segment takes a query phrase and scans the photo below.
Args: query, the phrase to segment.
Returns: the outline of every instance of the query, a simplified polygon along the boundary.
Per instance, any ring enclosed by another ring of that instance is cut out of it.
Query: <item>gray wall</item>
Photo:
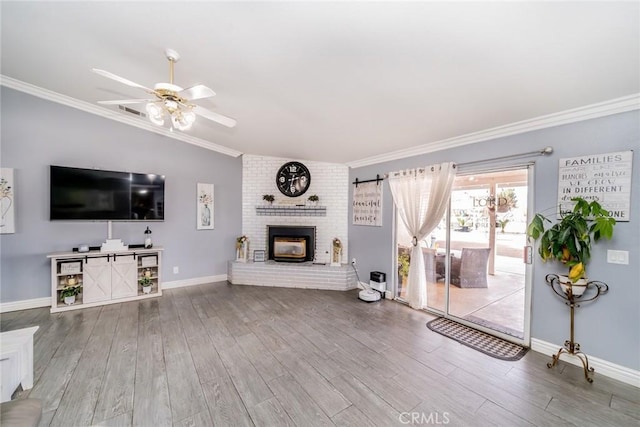
[[[16,234],[0,236],[0,301],[4,303],[51,296],[49,266],[46,254],[56,251],[68,251],[82,243],[98,246],[107,238],[107,222],[87,222],[49,221],[49,165],[56,165],[161,174],[166,176],[165,203],[165,222],[113,222],[113,237],[122,239],[126,244],[143,242],[146,225],[153,231],[153,243],[164,247],[163,281],[169,281],[226,274],[226,262],[234,257],[235,238],[241,234],[241,195],[242,167],[241,158],[234,158],[116,122],[2,87],[1,94],[2,119],[0,157],[2,167],[14,168],[16,185]],[[215,229],[196,231],[196,186],[198,182],[215,183]],[[180,274],[172,274],[173,266],[179,266]]]
[[[550,157],[536,158],[534,185],[534,211],[541,211],[556,205],[559,158],[618,151],[634,150],[631,221],[618,223],[612,241],[596,244],[587,270],[591,280],[600,280],[609,284],[611,291],[593,304],[585,304],[576,311],[576,340],[587,354],[633,369],[640,369],[640,254],[638,242],[640,235],[640,113],[636,111],[522,134],[471,145],[350,170],[350,180],[365,180],[390,171],[448,161],[460,163],[537,150],[549,145],[556,150]],[[545,275],[563,270],[557,264],[541,262],[536,254],[533,281],[531,337],[559,345],[569,338],[569,310],[550,290],[544,281]],[[393,241],[393,203],[388,185],[385,181],[383,228],[349,225],[350,248],[349,259],[356,257],[362,275],[374,270],[385,271],[391,281]],[[630,265],[607,264],[606,249],[629,250]],[[523,161],[510,161],[502,164],[521,164]]]

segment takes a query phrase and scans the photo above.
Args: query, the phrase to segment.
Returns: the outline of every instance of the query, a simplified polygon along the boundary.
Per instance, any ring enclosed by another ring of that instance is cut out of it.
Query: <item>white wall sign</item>
[[[198,183],[197,186],[197,229],[199,230],[214,229],[214,184]]]
[[[353,225],[382,226],[382,199],[383,189],[382,182],[377,182],[359,183],[355,186],[353,196]]]
[[[573,206],[572,198],[580,197],[588,201],[596,201],[609,211],[616,221],[625,222],[630,220],[631,179],[632,173],[633,151],[625,151],[570,158],[559,159],[558,204],[561,211],[571,210]]]
[[[0,168],[0,234],[8,234],[15,233],[15,198],[14,175],[14,170],[11,168]]]

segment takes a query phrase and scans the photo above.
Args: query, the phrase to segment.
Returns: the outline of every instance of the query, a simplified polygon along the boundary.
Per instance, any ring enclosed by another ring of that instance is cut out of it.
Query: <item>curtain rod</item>
[[[539,155],[543,156],[545,155],[549,155],[554,152],[552,146],[548,146],[543,149],[529,152],[509,155],[488,159],[473,161],[462,163],[456,164],[459,166],[464,166],[475,165],[475,164],[491,162],[501,160],[511,159],[530,156],[535,155]]]

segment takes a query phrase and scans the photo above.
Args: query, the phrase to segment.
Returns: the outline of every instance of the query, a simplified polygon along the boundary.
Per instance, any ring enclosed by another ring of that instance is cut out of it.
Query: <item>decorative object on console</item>
[[[309,170],[305,165],[299,162],[292,161],[284,164],[278,171],[276,175],[276,185],[281,193],[289,197],[297,197],[303,195],[309,188],[311,177]]]
[[[66,305],[71,305],[75,303],[76,296],[80,293],[81,285],[73,285],[71,286],[67,286],[63,288],[60,292],[61,298]]]
[[[89,252],[89,245],[85,244],[80,244],[78,248],[78,252],[82,253],[87,252]]]
[[[540,244],[538,252],[543,261],[552,260],[559,261],[569,267],[568,276],[558,275],[558,279],[564,292],[576,296],[581,295],[588,286],[585,267],[591,257],[591,245],[602,238],[611,239],[616,221],[607,210],[602,208],[600,204],[595,201],[589,202],[581,198],[573,198],[572,201],[576,203],[572,211],[559,213],[559,219],[551,228],[545,229],[545,222],[552,222],[541,213],[537,213],[527,228],[527,236],[535,241],[540,240]]]
[[[243,235],[236,239],[236,261],[245,263],[248,261],[249,245],[249,240],[247,236]]]
[[[198,183],[197,186],[198,201],[197,208],[197,230],[210,229],[214,229],[214,184]]]
[[[270,205],[274,202],[275,198],[273,195],[269,194],[265,194],[264,196],[263,194],[263,200],[267,202]]]
[[[0,168],[0,234],[10,234],[15,233],[15,204],[13,203],[15,195],[14,184],[14,172],[12,168]]]
[[[151,236],[152,232],[149,228],[148,225],[146,229],[144,232],[144,248],[147,249],[152,248],[152,241]]]
[[[182,131],[190,129],[195,120],[197,115],[231,128],[236,125],[236,120],[225,116],[191,103],[194,100],[211,97],[216,94],[212,89],[200,84],[185,89],[173,83],[174,71],[174,64],[180,59],[180,55],[172,49],[165,49],[165,55],[170,64],[169,83],[158,83],[151,89],[101,69],[92,68],[93,72],[102,76],[144,91],[151,95],[155,95],[155,99],[135,99],[104,101],[99,101],[98,104],[109,105],[117,105],[145,103],[149,119],[154,125],[163,126],[165,116],[170,119],[172,127]]]
[[[101,252],[121,252],[128,251],[128,246],[123,243],[121,239],[108,239],[102,244],[100,248]]]
[[[152,288],[153,282],[150,276],[151,275],[147,276],[147,272],[151,273],[150,272],[149,270],[146,270],[144,276],[138,280],[139,285],[142,287],[143,291],[144,294],[148,294],[150,293]]]
[[[341,266],[342,252],[342,244],[339,238],[338,239],[337,237],[333,239],[332,244],[332,248],[331,261],[330,265],[333,266]]]

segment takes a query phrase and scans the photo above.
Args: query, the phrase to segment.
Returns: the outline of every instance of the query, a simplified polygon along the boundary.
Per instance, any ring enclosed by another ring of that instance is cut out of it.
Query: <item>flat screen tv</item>
[[[164,199],[165,177],[160,175],[76,168],[50,165],[50,220],[109,220],[132,221],[164,221]]]

